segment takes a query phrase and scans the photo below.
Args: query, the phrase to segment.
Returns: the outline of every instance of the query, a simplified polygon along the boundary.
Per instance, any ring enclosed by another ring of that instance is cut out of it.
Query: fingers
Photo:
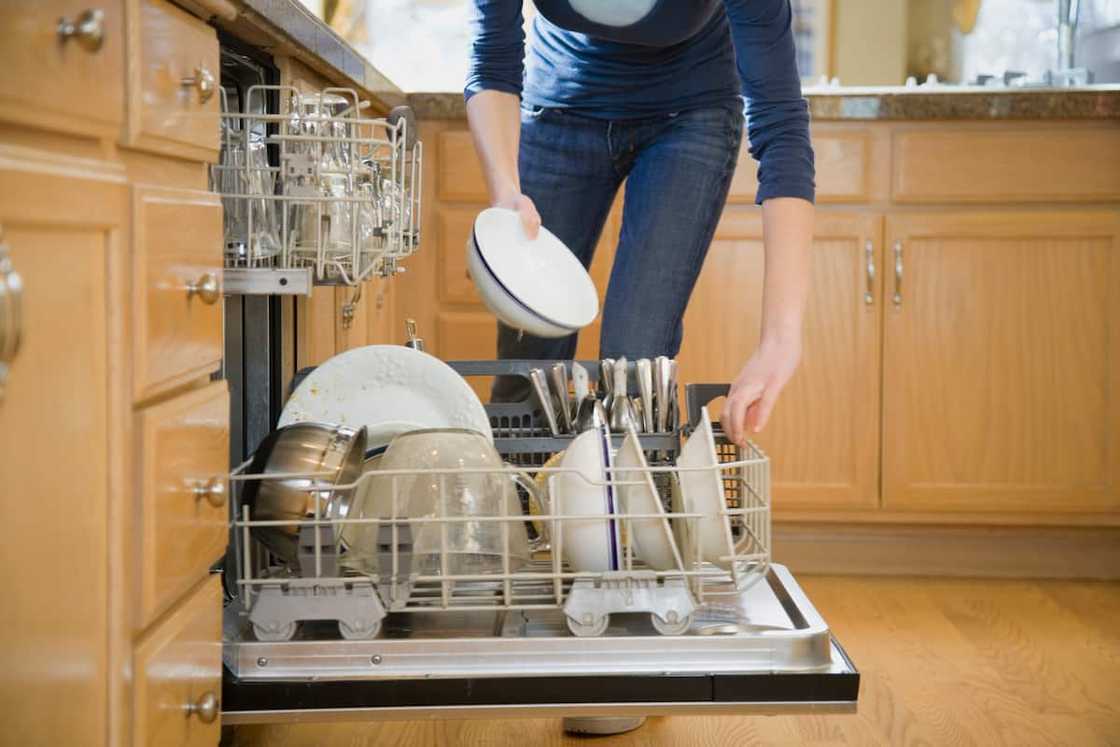
[[[746,428],[749,433],[759,433],[764,429],[768,422],[777,399],[778,389],[774,386],[769,386],[762,395],[748,410],[746,414]]]
[[[749,408],[757,402],[762,395],[762,384],[757,382],[750,382],[734,387],[727,398],[721,418],[721,422],[725,434],[732,443],[744,445],[747,439],[747,419]]]
[[[541,219],[537,210],[532,200],[527,197],[522,195],[518,203],[517,209],[520,215],[523,227],[528,238],[532,240],[537,238],[541,225]]]

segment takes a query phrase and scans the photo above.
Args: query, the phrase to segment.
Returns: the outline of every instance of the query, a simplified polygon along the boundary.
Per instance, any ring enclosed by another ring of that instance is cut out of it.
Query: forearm
[[[518,169],[518,155],[520,130],[519,97],[513,94],[495,90],[484,90],[472,96],[466,103],[467,116],[477,153],[480,159],[492,203],[497,204],[509,197],[521,193]]]
[[[805,199],[787,197],[767,199],[762,205],[765,261],[761,342],[765,345],[799,340],[809,286],[810,260],[809,254],[814,222],[814,206]]]

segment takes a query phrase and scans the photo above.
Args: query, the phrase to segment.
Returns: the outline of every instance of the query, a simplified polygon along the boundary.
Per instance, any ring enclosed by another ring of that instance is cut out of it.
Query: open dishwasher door
[[[323,640],[325,632],[305,627],[305,640],[268,643],[255,641],[236,621],[245,619],[232,609],[227,617],[222,713],[223,724],[330,720],[530,717],[576,715],[627,715],[737,713],[855,712],[859,687],[859,672],[786,568],[772,564],[764,579],[743,593],[737,602],[699,609],[686,635],[667,637],[654,634],[646,617],[615,615],[610,629],[600,638],[570,637],[559,610],[523,610],[500,613],[463,613],[454,617],[417,614],[390,616],[381,638],[369,641]]]
[[[606,459],[603,489],[628,487],[637,471],[670,510],[654,504],[654,514],[617,507],[599,515],[620,521],[624,563],[608,573],[573,572],[564,556],[563,527],[588,518],[563,514],[549,473],[565,473],[548,459],[571,445],[571,436],[557,438],[545,431],[540,414],[525,403],[486,405],[504,470],[526,470],[551,485],[554,506],[533,519],[551,527],[552,552],[543,551],[515,570],[506,556],[497,575],[455,575],[445,563],[437,574],[412,566],[412,533],[457,520],[445,515],[420,519],[392,513],[369,520],[378,526],[379,571],[358,576],[342,573],[333,533],[355,519],[300,521],[301,571],[270,566],[252,532],[270,522],[254,522],[237,489],[232,490],[234,579],[224,618],[223,724],[295,721],[729,713],[855,712],[860,674],[786,567],[770,562],[770,459],[753,444],[742,450],[713,433],[702,407],[728,390],[725,384],[686,386],[690,423],[680,425],[675,401],[668,430],[649,434],[630,433],[650,459],[641,469],[619,467]],[[631,538],[652,520],[662,520],[675,564],[659,571],[632,556]],[[682,509],[683,474],[704,475],[721,508],[705,514]],[[461,375],[521,375],[551,362],[484,361],[451,363]],[[710,441],[711,465],[686,468],[680,437],[697,432]],[[725,548],[713,553],[694,540],[698,522],[724,521]],[[621,435],[602,430],[603,452],[619,448]],[[396,481],[411,478],[391,471],[382,494],[400,494]],[[486,519],[525,524],[527,517],[519,510]],[[233,486],[268,477],[234,474]],[[443,491],[454,480],[435,480]]]

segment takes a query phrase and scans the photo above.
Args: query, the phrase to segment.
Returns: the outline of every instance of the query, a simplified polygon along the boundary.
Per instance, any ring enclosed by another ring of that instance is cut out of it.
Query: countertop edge
[[[820,92],[810,90],[805,95],[812,119],[818,121],[871,121],[1036,120],[1061,119],[1120,120],[1120,87],[1103,86],[1095,89],[1055,89],[986,91],[982,89],[962,91],[932,92],[861,89]],[[465,105],[461,93],[409,93],[404,97],[420,119],[456,120],[465,118]]]

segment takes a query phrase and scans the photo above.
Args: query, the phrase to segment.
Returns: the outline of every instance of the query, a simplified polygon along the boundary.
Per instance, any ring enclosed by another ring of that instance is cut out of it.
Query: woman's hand
[[[517,191],[511,191],[500,196],[494,201],[493,206],[515,210],[520,216],[523,228],[528,238],[532,240],[537,237],[541,224],[541,219],[535,205],[530,198]]]
[[[751,434],[760,432],[766,425],[779,395],[797,368],[801,355],[801,338],[799,334],[780,340],[764,340],[748,360],[732,384],[721,415],[721,421],[725,435],[734,443],[744,447]]]

